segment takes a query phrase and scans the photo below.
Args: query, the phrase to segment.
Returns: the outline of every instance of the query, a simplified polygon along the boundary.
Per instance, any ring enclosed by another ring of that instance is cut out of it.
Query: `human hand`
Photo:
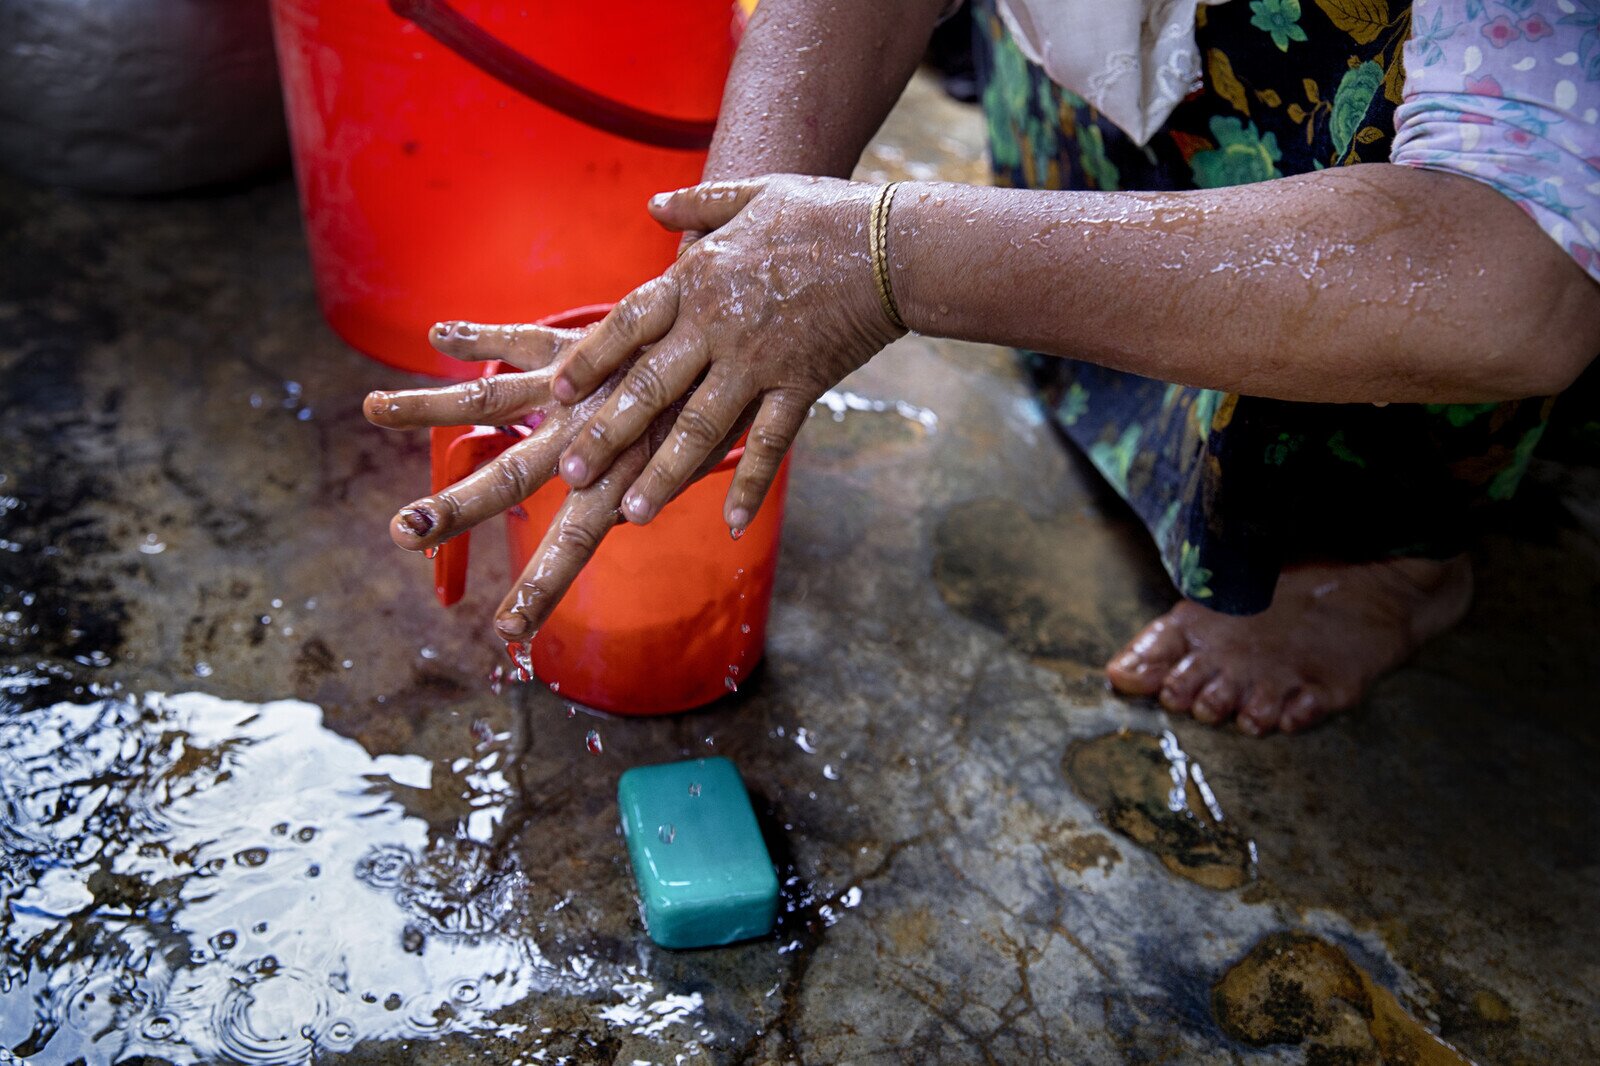
[[[736,532],[751,522],[811,406],[822,394],[900,334],[881,308],[874,282],[867,234],[876,187],[829,178],[776,175],[747,181],[709,183],[656,196],[648,209],[667,228],[704,235],[681,248],[678,260],[660,277],[631,292],[596,327],[553,360],[552,394],[564,404],[592,413],[561,456],[560,475],[577,491],[621,475],[617,465],[675,403],[681,405],[671,429],[622,497],[622,516],[636,523],[647,523],[727,443],[742,419],[751,419],[748,440],[723,509],[726,522]],[[599,387],[631,363],[597,410],[591,406]]]
[[[444,354],[470,361],[499,359],[521,370],[440,387],[368,394],[363,407],[368,420],[384,428],[409,429],[437,426],[482,425],[531,428],[532,432],[488,464],[446,489],[403,506],[390,522],[391,537],[402,549],[424,552],[523,501],[556,475],[556,458],[613,392],[617,381],[609,381],[576,407],[555,403],[550,396],[551,364],[588,332],[528,325],[485,325],[459,322],[435,325],[429,340]],[[609,530],[620,521],[618,510],[624,491],[645,466],[651,448],[665,440],[671,426],[670,411],[618,457],[612,468],[585,488],[571,490],[521,577],[496,610],[496,631],[507,641],[528,639],[547,618]]]

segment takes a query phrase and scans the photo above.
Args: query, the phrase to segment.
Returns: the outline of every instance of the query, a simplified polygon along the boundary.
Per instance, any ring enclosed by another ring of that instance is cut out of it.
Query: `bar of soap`
[[[714,757],[630,769],[622,775],[617,790],[622,823],[650,937],[661,947],[676,949],[716,946],[768,934],[775,923],[779,891],[778,879],[740,775],[728,758]]]

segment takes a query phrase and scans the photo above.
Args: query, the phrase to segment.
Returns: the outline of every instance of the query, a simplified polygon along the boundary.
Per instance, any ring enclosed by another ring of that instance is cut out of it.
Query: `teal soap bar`
[[[662,947],[676,949],[714,946],[765,935],[773,929],[780,886],[747,792],[735,766],[726,758],[715,757],[629,769],[619,780],[618,797],[622,823],[649,934]]]

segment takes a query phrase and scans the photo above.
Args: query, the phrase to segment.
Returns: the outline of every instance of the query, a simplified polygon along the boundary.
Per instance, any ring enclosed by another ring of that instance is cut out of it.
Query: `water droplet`
[[[676,831],[675,827],[671,823],[666,823],[658,826],[658,838],[664,844],[670,845],[675,841]]]
[[[437,555],[439,551],[439,546],[435,545],[424,549],[422,553],[426,559],[434,559]]]
[[[310,826],[305,826],[298,830],[294,835],[296,840],[301,843],[310,843],[317,835],[317,828]]]
[[[743,634],[749,634],[751,631],[751,626],[747,623],[743,623],[740,627],[740,632]]]
[[[391,993],[383,1000],[383,1006],[386,1011],[394,1011],[399,1009],[403,1002],[398,993]]]
[[[345,659],[341,663],[342,669],[348,670],[353,668],[353,660]]]
[[[738,684],[735,678],[731,676],[727,676],[724,680],[726,689],[731,692],[738,692]]]
[[[695,782],[688,785],[688,792],[691,797],[700,797],[702,790],[702,784]]]
[[[213,950],[220,954],[232,949],[237,943],[237,933],[231,930],[223,930],[210,938],[209,943]]]
[[[493,694],[498,695],[502,693],[504,687],[505,677],[505,672],[502,666],[496,665],[490,672],[488,678],[488,684],[490,689]]]
[[[203,678],[211,676],[214,671],[210,663],[202,660],[195,663],[193,669],[196,676]]]
[[[559,681],[551,681],[548,686],[550,691],[558,694],[560,690],[560,685]],[[531,653],[530,655],[530,673],[531,671]]]
[[[480,991],[476,982],[469,979],[464,979],[455,983],[451,988],[449,994],[451,999],[464,1004],[475,1003],[480,997]]]
[[[437,658],[438,654],[437,650],[430,646],[424,646],[419,650],[420,657],[426,660],[432,660]]]
[[[740,527],[730,529],[731,538],[736,541],[742,538],[746,531],[744,527]]]
[[[270,601],[270,606],[274,609],[281,609],[283,606],[283,600],[280,598],[275,598]]]
[[[824,777],[829,780],[836,781],[840,779],[840,775],[837,769],[831,764],[825,764],[822,771]]]
[[[269,855],[268,849],[261,847],[242,849],[233,856],[236,863],[243,866],[259,867],[267,862]]]
[[[603,746],[601,736],[597,730],[591,729],[587,732],[585,739],[585,744],[588,751],[594,755],[601,755],[603,751]]]
[[[577,715],[577,709],[575,705],[568,704],[566,711],[566,718],[571,719]]]
[[[140,1029],[141,1036],[153,1041],[164,1041],[170,1039],[178,1032],[179,1022],[175,1015],[165,1012],[154,1014],[146,1019]]]

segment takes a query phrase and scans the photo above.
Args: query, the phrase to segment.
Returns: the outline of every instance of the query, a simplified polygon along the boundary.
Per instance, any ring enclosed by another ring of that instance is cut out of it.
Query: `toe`
[[[1107,677],[1117,691],[1127,695],[1142,696],[1154,695],[1160,691],[1167,676],[1188,650],[1188,642],[1183,630],[1170,616],[1163,616],[1150,624],[1133,639],[1106,667]]]
[[[1189,712],[1197,695],[1218,672],[1214,663],[1197,653],[1189,653],[1168,674],[1160,688],[1160,701],[1163,707],[1172,712],[1183,713]]]
[[[1240,729],[1253,736],[1264,736],[1276,730],[1279,726],[1288,692],[1288,686],[1280,682],[1262,681],[1254,685],[1240,707],[1237,720]]]
[[[1219,672],[1197,694],[1191,709],[1193,716],[1200,722],[1213,725],[1222,723],[1233,717],[1238,710],[1240,693],[1240,686],[1224,672]]]
[[[1307,686],[1291,696],[1285,703],[1278,726],[1286,733],[1300,732],[1316,724],[1329,715],[1337,703],[1330,694],[1314,686]]]

